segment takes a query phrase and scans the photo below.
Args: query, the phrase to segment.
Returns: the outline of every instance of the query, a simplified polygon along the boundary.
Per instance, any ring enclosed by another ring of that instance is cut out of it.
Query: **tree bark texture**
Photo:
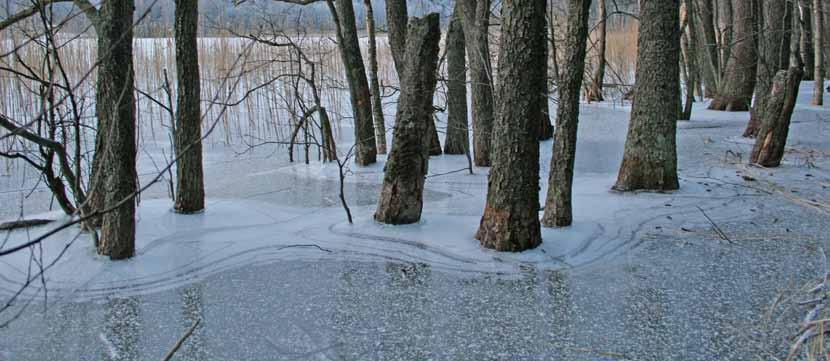
[[[466,154],[469,145],[468,130],[468,115],[466,82],[465,41],[458,6],[456,5],[447,31],[446,42],[447,74],[448,78],[447,103],[448,112],[447,123],[447,129],[444,147],[444,154]]]
[[[373,9],[371,0],[364,0],[364,7],[366,10],[366,21],[367,31],[369,39],[368,44],[368,52],[370,68],[369,72],[371,91],[371,99],[374,123],[375,139],[378,154],[386,154],[387,150],[386,139],[385,118],[384,118],[381,99],[380,86],[378,78],[378,68],[376,44],[376,35]]]
[[[433,97],[437,81],[437,67],[439,46],[441,35],[438,13],[433,13],[421,18],[413,18],[409,20],[405,55],[408,60],[403,74],[401,94],[398,103],[393,143],[386,165],[379,203],[374,218],[378,222],[389,224],[408,224],[418,222],[422,214],[424,184],[427,171],[430,145],[427,136],[433,113]]]
[[[607,8],[606,4],[606,0],[598,0],[598,17],[599,23],[597,27],[597,47],[598,51],[597,58],[597,67],[594,73],[587,95],[587,99],[589,102],[600,101],[604,101],[603,92],[603,85],[606,65],[605,58],[606,54],[607,16],[606,12]]]
[[[638,54],[635,89],[636,95],[633,105],[623,158],[618,177],[613,189],[619,191],[650,190],[664,191],[678,189],[676,142],[677,107],[679,94],[679,60],[680,48],[679,0],[650,0],[641,3],[641,20],[638,37]]]
[[[692,111],[692,107],[695,100],[694,97],[695,88],[698,81],[698,70],[695,53],[697,46],[697,40],[695,28],[695,18],[694,1],[690,0],[684,0],[685,12],[685,20],[680,20],[685,23],[681,37],[682,54],[684,61],[683,73],[685,74],[684,81],[685,99],[680,119],[683,120],[690,120]]]
[[[502,30],[499,55],[498,86],[499,111],[493,129],[493,140],[492,167],[489,175],[486,206],[476,236],[483,247],[503,251],[517,252],[537,247],[542,242],[539,218],[539,149],[537,134],[541,98],[538,94],[539,82],[544,81],[545,43],[545,0],[505,0],[502,4]]]
[[[177,98],[175,140],[175,146],[178,157],[177,166],[177,187],[175,204],[174,208],[176,212],[185,213],[193,213],[202,211],[205,206],[205,199],[203,173],[201,132],[200,83],[197,36],[198,26],[198,0],[176,0],[175,9],[175,22],[174,26],[176,46],[177,85]]]
[[[371,104],[371,97],[357,34],[353,4],[352,0],[327,0],[337,28],[337,37],[342,60],[346,70],[346,76],[349,87],[352,110],[354,118],[355,146],[355,162],[359,165],[365,166],[375,163],[377,151],[376,147]]]
[[[538,125],[538,140],[542,141],[547,140],[552,138],[554,134],[554,129],[551,123],[549,96],[549,90],[550,84],[548,81],[549,70],[548,65],[549,65],[547,59],[549,59],[550,47],[549,42],[545,41],[545,52],[544,56],[545,60],[543,64],[544,70],[544,82],[538,83],[541,87],[539,90],[539,95],[542,99],[540,103],[541,109]],[[546,20],[545,25],[547,29],[547,22]]]
[[[104,49],[109,49],[109,54],[103,57],[98,69],[99,90],[103,90],[96,106],[99,116],[104,116],[102,123],[106,126],[98,132],[105,132],[104,153],[100,171],[103,178],[104,208],[111,208],[122,202],[124,203],[103,215],[101,233],[97,247],[98,253],[109,257],[114,260],[125,259],[134,256],[135,244],[135,203],[132,197],[137,188],[135,128],[136,124],[135,112],[133,54],[133,23],[134,1],[130,0],[104,2],[100,10],[101,31],[98,35],[103,39]]]
[[[704,92],[704,96],[708,98],[712,98],[716,96],[720,86],[719,81],[719,76],[721,71],[720,66],[721,61],[719,55],[717,34],[715,30],[714,15],[714,7],[713,0],[697,0],[697,4],[696,8],[699,15],[700,22],[699,23],[703,39],[701,43],[703,51],[701,70],[702,77],[705,84]],[[733,0],[724,0],[728,2]],[[745,0],[749,2],[754,0]]]
[[[557,109],[556,126],[556,132],[553,147],[545,208],[542,224],[548,227],[560,227],[572,225],[572,188],[577,139],[580,89],[583,79],[588,31],[588,20],[591,0],[568,0],[568,22],[565,52],[565,62],[570,65],[565,70],[560,80],[559,95],[559,104]]]
[[[813,68],[813,79],[815,83],[812,101],[811,104],[820,106],[823,105],[825,69],[821,65]],[[822,29],[824,25],[824,15],[822,9],[822,0],[813,0],[813,7],[815,10],[812,15],[814,29]],[[823,42],[823,31],[815,31],[813,34],[813,47],[817,49],[821,49]],[[822,64],[824,63],[822,51],[815,51],[813,64]]]
[[[458,0],[464,31],[472,94],[473,141],[474,147],[474,161],[477,166],[491,166],[491,142],[494,113],[494,101],[492,79],[492,69],[489,48],[489,26],[490,0]]]
[[[775,167],[779,166],[784,154],[791,118],[797,99],[799,86],[803,72],[800,67],[791,67],[786,71],[779,71],[775,76],[768,99],[762,122],[751,156],[751,162],[766,167]]]
[[[798,0],[797,3],[799,10],[794,16],[799,18],[800,29],[799,44],[799,49],[804,67],[804,76],[803,80],[813,80],[813,76],[815,71],[815,56],[813,44],[814,43],[813,30],[813,11],[815,11],[810,0]]]
[[[755,30],[755,11],[754,0],[732,0],[734,13],[733,31],[735,43],[732,47],[731,56],[727,60],[723,85],[719,93],[709,105],[709,110],[732,111],[748,111],[752,103],[752,98],[755,87],[758,64]]]
[[[789,31],[791,24],[792,7],[788,6],[787,0],[764,0],[762,6],[762,16],[760,16],[762,27],[761,33],[758,41],[759,51],[757,78],[755,89],[755,103],[752,108],[749,121],[743,135],[747,137],[755,137],[761,125],[761,121],[764,117],[765,106],[775,74],[780,70],[786,70],[789,66],[789,46],[790,36]]]
[[[405,63],[405,51],[408,17],[407,0],[386,0],[386,13],[388,37],[389,46],[391,51],[397,74],[403,74],[403,67]]]

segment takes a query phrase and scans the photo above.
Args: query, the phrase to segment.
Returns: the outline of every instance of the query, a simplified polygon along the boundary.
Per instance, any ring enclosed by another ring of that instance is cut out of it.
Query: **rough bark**
[[[800,67],[791,67],[786,71],[779,71],[774,79],[763,116],[762,123],[751,156],[751,162],[766,167],[777,167],[783,158],[792,114],[797,100],[799,86],[803,72]]]
[[[447,130],[444,147],[444,154],[465,154],[469,146],[468,131],[468,114],[466,80],[465,47],[465,40],[457,4],[447,31],[446,42],[447,73],[448,77],[447,106],[448,110],[447,125]]]
[[[761,34],[758,41],[759,53],[755,92],[755,103],[752,108],[749,121],[743,135],[747,137],[755,137],[761,125],[761,119],[765,118],[763,114],[774,76],[780,70],[786,70],[789,65],[789,31],[791,24],[791,7],[787,5],[787,0],[763,0],[761,20],[762,27]]]
[[[719,93],[709,105],[709,110],[732,111],[746,111],[750,108],[755,87],[758,58],[755,34],[755,11],[754,0],[733,0],[734,20],[733,32],[736,43],[732,46],[731,56],[727,60],[723,84]]]
[[[352,0],[327,1],[335,23],[339,48],[342,60],[346,70],[346,76],[349,87],[350,97],[354,121],[355,143],[355,162],[359,165],[365,166],[375,163],[377,151],[376,147],[371,104],[371,97],[357,34],[353,4]]]
[[[499,53],[498,88],[499,109],[493,130],[492,168],[488,180],[487,202],[476,237],[485,248],[516,252],[534,248],[542,243],[539,216],[539,147],[537,139],[537,128],[541,99],[538,95],[539,83],[544,80],[545,44],[545,0],[507,0],[502,3],[502,20],[500,49]]]
[[[368,44],[368,52],[370,68],[369,72],[371,91],[371,99],[374,123],[375,139],[378,154],[386,154],[387,150],[386,139],[385,118],[384,118],[381,99],[380,86],[378,78],[378,68],[376,44],[376,35],[373,9],[371,0],[364,0],[364,7],[366,10],[366,21],[367,31],[369,39]]]
[[[99,116],[104,115],[102,123],[106,126],[98,131],[106,132],[103,148],[104,156],[100,170],[103,178],[104,208],[110,208],[122,204],[102,216],[101,233],[97,247],[98,253],[109,257],[114,260],[133,257],[135,248],[135,203],[132,197],[137,189],[135,129],[135,113],[133,55],[132,45],[133,33],[132,26],[134,7],[134,0],[106,1],[100,9],[101,26],[99,36],[106,43],[104,49],[109,49],[109,54],[99,66],[98,71],[99,90],[103,90],[101,100],[96,106]]]
[[[388,37],[388,41],[395,66],[397,74],[403,74],[403,68],[405,61],[405,51],[408,17],[407,0],[386,0],[386,13]]]
[[[568,5],[568,21],[565,52],[565,62],[571,65],[565,69],[560,79],[559,94],[559,100],[556,119],[556,132],[553,147],[545,208],[542,224],[548,227],[560,227],[572,225],[572,188],[577,138],[580,88],[583,80],[585,58],[588,33],[588,21],[590,5],[590,0],[569,0]]]
[[[638,55],[635,88],[636,98],[633,104],[622,164],[614,189],[620,191],[649,190],[665,191],[678,189],[676,142],[676,127],[679,90],[679,60],[680,48],[679,0],[655,0],[641,2],[641,20],[638,37]]]
[[[438,13],[433,13],[421,18],[413,18],[409,21],[405,54],[407,61],[402,78],[402,85],[396,116],[396,124],[391,150],[386,165],[379,203],[374,217],[376,221],[388,224],[408,224],[418,222],[421,216],[423,203],[423,191],[429,156],[428,125],[432,123],[433,97],[437,81],[437,67],[439,44],[441,35]]]
[[[587,95],[587,100],[591,102],[604,100],[603,93],[603,87],[606,64],[605,58],[606,54],[607,17],[606,10],[606,0],[598,0],[598,15],[599,23],[597,27],[597,47],[598,51],[597,58],[597,67],[594,73]]]
[[[468,63],[471,82],[472,98],[473,137],[474,151],[474,161],[477,166],[491,166],[491,143],[494,114],[494,102],[488,29],[489,29],[490,0],[458,0],[459,4],[465,38]]]
[[[815,83],[812,101],[811,103],[818,106],[823,105],[825,68],[818,66],[813,68],[813,79]],[[813,0],[813,7],[815,10],[812,15],[813,25],[813,29],[822,29],[824,22],[824,15],[822,10],[821,12],[822,3],[821,5],[822,0]],[[823,41],[823,31],[813,31],[813,47],[819,49],[822,47]],[[813,64],[823,64],[823,51],[815,51]]]
[[[177,78],[178,82],[175,136],[175,148],[179,157],[177,163],[177,189],[174,210],[181,213],[193,213],[202,211],[205,205],[204,198],[204,189],[201,134],[200,83],[197,36],[198,26],[198,0],[176,0],[175,13],[175,31]]]

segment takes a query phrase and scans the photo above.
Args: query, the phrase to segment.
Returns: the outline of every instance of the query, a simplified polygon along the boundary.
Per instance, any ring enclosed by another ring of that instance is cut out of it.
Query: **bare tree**
[[[822,9],[822,0],[813,0],[813,12],[812,16],[813,24],[813,29],[820,30],[813,32],[813,49],[821,49],[824,41],[822,31],[819,31],[824,28],[824,15]],[[825,69],[821,66],[815,66],[813,70],[814,71],[813,79],[815,83],[812,102],[813,105],[823,105],[824,89],[824,83]],[[813,64],[823,64],[824,62],[822,51],[815,51]]]
[[[385,121],[382,106],[379,80],[378,79],[378,67],[376,43],[376,34],[374,17],[374,13],[371,0],[364,0],[364,7],[366,10],[366,26],[369,39],[368,44],[368,52],[370,68],[369,72],[372,102],[372,107],[374,122],[375,140],[378,154],[387,154]]]
[[[758,66],[757,49],[755,36],[756,28],[755,19],[757,18],[755,0],[733,0],[734,22],[733,33],[736,41],[732,46],[731,57],[727,59],[723,85],[717,95],[708,107],[712,110],[733,111],[746,111],[750,109],[756,81],[756,74]]]
[[[777,167],[783,158],[792,114],[797,100],[799,86],[803,72],[800,66],[792,66],[786,71],[779,71],[776,75],[767,98],[761,126],[751,154],[751,162],[767,167]]]
[[[474,156],[476,166],[490,166],[491,160],[491,143],[494,114],[494,103],[490,54],[489,45],[489,32],[490,0],[457,0],[459,4],[465,40],[471,82]]]
[[[606,62],[605,55],[606,57],[607,18],[607,13],[606,0],[598,0],[597,8],[598,12],[597,39],[597,66],[587,93],[587,97],[588,101],[603,101],[603,86],[605,74]]]
[[[444,154],[466,154],[469,146],[468,129],[468,112],[467,101],[465,51],[465,40],[458,7],[458,3],[456,3],[451,20],[449,24],[446,37],[447,80],[447,129],[444,147]]]
[[[789,30],[791,25],[792,7],[787,5],[787,0],[763,0],[761,6],[761,30],[758,42],[759,52],[757,76],[754,93],[755,97],[755,102],[751,111],[750,118],[743,135],[747,137],[755,137],[761,125],[764,115],[767,98],[770,92],[775,74],[780,70],[786,70],[789,65],[789,43],[790,39]]]

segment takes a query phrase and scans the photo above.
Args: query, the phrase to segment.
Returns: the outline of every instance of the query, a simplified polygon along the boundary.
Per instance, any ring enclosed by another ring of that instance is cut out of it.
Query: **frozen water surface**
[[[543,229],[543,246],[517,255],[483,250],[473,238],[485,201],[487,168],[477,168],[468,175],[464,156],[432,157],[422,221],[410,226],[384,226],[371,220],[383,172],[383,163],[364,168],[352,166],[345,190],[356,221],[349,226],[337,197],[338,179],[336,165],[287,163],[284,149],[261,149],[242,155],[230,147],[206,147],[207,212],[189,216],[173,214],[162,184],[143,195],[138,212],[137,256],[129,261],[111,262],[96,255],[90,240],[73,227],[43,243],[44,260],[54,260],[68,243],[74,242],[40,282],[26,289],[23,300],[34,300],[15,322],[0,331],[0,360],[159,360],[197,318],[203,322],[174,359],[185,360],[741,360],[785,352],[786,338],[797,331],[798,312],[787,315],[785,322],[765,326],[764,316],[778,292],[820,274],[819,247],[828,248],[828,210],[830,111],[801,104],[795,113],[785,165],[777,169],[760,169],[744,166],[752,144],[740,138],[748,113],[710,112],[697,103],[692,121],[678,124],[681,191],[665,194],[621,194],[610,192],[621,159],[629,108],[602,103],[582,105],[575,185],[575,226],[563,229]],[[0,259],[0,291],[6,300],[26,277],[30,252]],[[27,175],[13,174],[2,181],[3,217],[13,218],[20,212],[21,188],[31,189]],[[35,191],[26,202],[26,215],[47,211],[48,193]],[[48,230],[50,226],[11,233],[7,243],[15,244]],[[138,165],[145,180],[155,170],[147,158],[159,150],[149,149]],[[543,142],[542,179],[546,179],[552,143]],[[713,219],[730,239],[721,240],[700,210]],[[800,103],[808,102],[811,83],[804,82]],[[543,180],[539,200],[543,205],[546,184]],[[22,309],[22,302],[3,317]]]

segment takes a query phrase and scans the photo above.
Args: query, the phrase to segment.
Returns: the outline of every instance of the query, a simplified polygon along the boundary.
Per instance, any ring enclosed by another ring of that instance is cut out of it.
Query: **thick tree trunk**
[[[804,68],[804,75],[803,80],[813,80],[815,69],[815,64],[814,62],[815,56],[813,44],[814,43],[813,30],[813,7],[810,0],[798,0],[797,4],[799,11],[793,16],[799,18],[800,31],[799,42],[799,49]]]
[[[813,68],[813,79],[815,83],[812,101],[812,105],[823,105],[824,89],[824,84],[825,68],[818,66]],[[822,29],[824,25],[824,15],[822,9],[822,0],[813,0],[813,7],[815,10],[812,17],[814,29]],[[820,49],[823,43],[823,31],[815,31],[813,34],[813,42],[814,48]],[[814,64],[822,64],[824,63],[822,51],[816,51],[814,54]]]
[[[352,110],[354,118],[355,146],[355,162],[359,165],[365,166],[375,163],[377,151],[376,147],[371,104],[371,97],[357,34],[352,0],[326,0],[331,12],[337,29],[337,38],[342,60],[346,70],[346,76],[349,87]]]
[[[193,213],[202,211],[205,206],[202,155],[200,93],[200,81],[197,38],[198,24],[198,0],[176,0],[175,15],[175,27],[177,79],[178,81],[175,138],[175,148],[179,157],[177,163],[177,189],[174,209],[181,213]]]
[[[104,156],[100,170],[103,178],[104,208],[116,207],[103,215],[101,234],[97,247],[98,253],[115,260],[133,257],[135,248],[135,203],[133,197],[137,187],[135,130],[136,122],[135,114],[133,54],[132,47],[134,0],[106,1],[100,9],[101,30],[98,34],[105,44],[104,49],[109,49],[109,53],[99,65],[98,72],[99,91],[103,88],[101,102],[96,104],[99,116],[104,115],[102,123],[106,126],[98,132],[105,132],[106,141],[103,147]]]
[[[593,75],[592,81],[588,90],[587,99],[589,102],[600,101],[604,101],[603,92],[603,86],[606,64],[605,58],[606,54],[607,17],[606,8],[606,0],[598,0],[598,19],[600,22],[597,28],[597,47],[598,51],[597,58],[597,68]]]
[[[568,5],[568,29],[567,27],[565,62],[572,65],[567,67],[560,80],[559,91],[559,101],[556,120],[556,132],[553,147],[545,208],[542,224],[548,227],[560,227],[572,225],[572,188],[577,138],[580,89],[583,79],[588,31],[588,21],[590,5],[590,0],[569,0]]]
[[[641,3],[641,19],[638,38],[638,55],[635,86],[636,98],[633,105],[623,159],[614,189],[619,191],[652,190],[664,191],[678,189],[676,142],[677,107],[679,94],[679,57],[680,53],[679,0],[650,0]]]
[[[405,51],[408,17],[407,0],[386,0],[386,13],[388,37],[388,41],[395,67],[400,80],[404,70],[403,67],[406,60],[405,55]]]
[[[792,8],[787,4],[787,0],[763,0],[761,21],[762,29],[759,41],[759,54],[756,86],[755,87],[755,103],[751,111],[750,119],[744,132],[743,137],[755,137],[761,125],[761,121],[765,116],[763,114],[774,76],[780,70],[786,70],[789,65],[789,45]]]
[[[775,76],[763,115],[762,123],[751,156],[751,162],[767,167],[775,167],[779,166],[784,154],[791,118],[797,98],[799,86],[803,72],[800,67],[791,67],[786,71],[779,71]]]
[[[376,221],[389,224],[408,224],[418,222],[422,214],[424,184],[427,171],[429,145],[427,136],[433,113],[433,97],[437,81],[437,66],[439,46],[441,34],[438,13],[432,13],[423,18],[413,18],[409,21],[406,45],[405,56],[408,60],[402,78],[402,87],[397,109],[393,143],[385,169],[384,180],[377,210],[374,216]]]
[[[709,105],[709,110],[732,111],[746,111],[750,109],[756,80],[756,74],[758,67],[758,58],[755,34],[756,25],[754,19],[756,18],[754,0],[733,0],[734,22],[733,31],[735,43],[732,47],[731,55],[726,64],[725,77],[722,88],[719,93]]]
[[[539,171],[538,118],[542,108],[539,103],[542,98],[538,96],[539,82],[544,81],[545,43],[545,0],[505,0],[502,4],[502,25],[499,58],[498,103],[499,109],[493,130],[492,168],[488,180],[487,202],[476,237],[485,248],[516,252],[534,248],[542,243],[539,216]]]
[[[711,0],[697,0],[697,10],[699,15],[701,32],[703,36],[702,46],[703,52],[701,66],[704,85],[704,96],[708,98],[715,97],[719,89],[720,64],[721,62],[718,49],[718,40],[715,29],[713,11],[715,6]]]
[[[366,23],[369,40],[368,45],[368,52],[370,68],[369,72],[371,91],[371,97],[374,122],[375,140],[378,154],[387,154],[385,121],[382,106],[380,88],[378,77],[378,68],[376,44],[376,35],[373,8],[370,0],[364,0],[364,7],[366,10]]]
[[[446,42],[447,73],[448,79],[447,104],[448,109],[447,126],[447,133],[444,146],[444,154],[465,154],[469,146],[468,129],[468,114],[466,80],[465,47],[464,35],[461,23],[458,5],[456,5],[447,31]]]
[[[490,0],[458,0],[460,7],[470,73],[472,96],[473,137],[474,151],[474,161],[477,166],[490,166],[491,160],[491,142],[494,113],[494,102],[488,32],[489,28]]]

